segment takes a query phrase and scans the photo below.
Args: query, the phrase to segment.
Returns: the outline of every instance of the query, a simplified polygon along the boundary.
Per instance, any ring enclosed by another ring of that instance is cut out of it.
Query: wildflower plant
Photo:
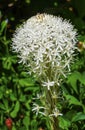
[[[41,114],[45,116],[50,118],[51,122],[51,129],[54,130],[59,130],[58,123],[58,116],[59,116],[63,115],[59,112],[57,104],[58,104],[58,100],[60,97],[60,88],[61,84],[66,77],[70,72],[70,67],[74,60],[74,53],[76,48],[75,45],[77,40],[76,37],[77,34],[75,29],[73,25],[68,21],[67,20],[63,20],[63,18],[51,15],[45,14],[36,14],[38,15],[32,17],[25,22],[18,28],[16,30],[13,36],[12,41],[13,41],[12,46],[13,51],[17,52],[20,60],[19,62],[24,64],[28,68],[28,72],[34,76],[42,86],[42,95],[37,94],[39,96],[35,99],[41,101],[41,107],[40,104],[38,104],[34,103],[33,111],[36,111],[36,114],[40,113]]]

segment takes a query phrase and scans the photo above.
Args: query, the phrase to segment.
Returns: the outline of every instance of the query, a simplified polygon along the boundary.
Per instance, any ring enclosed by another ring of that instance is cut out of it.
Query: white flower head
[[[20,62],[21,62],[27,66],[29,67],[30,74],[31,73],[33,73],[38,77],[44,80],[47,76],[49,80],[49,76],[50,74],[53,81],[54,82],[58,81],[58,84],[60,84],[59,80],[60,80],[62,76],[66,77],[67,74],[70,70],[70,65],[73,61],[74,54],[76,41],[76,35],[77,35],[76,31],[71,23],[68,22],[70,21],[64,20],[63,19],[63,18],[51,15],[45,14],[37,14],[37,15],[32,17],[25,22],[17,29],[13,37],[12,42],[13,40],[12,46],[13,50],[18,53],[18,57],[20,58]],[[48,73],[49,71],[49,75]]]
[[[73,63],[74,59],[74,54],[76,47],[75,45],[77,40],[76,37],[77,34],[75,29],[74,28],[74,27],[69,21],[65,20],[63,20],[63,18],[47,14],[36,14],[38,15],[32,17],[25,22],[18,28],[16,30],[12,39],[13,43],[12,44],[13,51],[17,52],[20,59],[20,63],[22,62],[25,66],[29,68],[28,70],[30,74],[34,74],[34,75],[39,81],[43,87],[42,92],[43,90],[44,96],[44,101],[42,102],[42,106],[37,105],[39,104],[34,104],[33,107],[32,111],[37,113],[36,114],[36,115],[39,113],[45,115],[45,116],[49,115],[50,117],[53,116],[58,117],[56,116],[62,115],[57,108],[55,108],[56,105],[59,92],[58,89],[62,82],[64,77],[68,76],[67,75],[70,71],[70,64]],[[36,98],[39,99],[39,96]],[[53,111],[52,109],[53,107]],[[49,112],[50,110],[50,114]]]

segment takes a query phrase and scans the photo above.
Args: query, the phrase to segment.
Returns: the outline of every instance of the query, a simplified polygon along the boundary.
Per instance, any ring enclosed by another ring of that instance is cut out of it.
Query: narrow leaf
[[[12,118],[15,118],[16,117],[20,107],[20,104],[18,100],[15,105],[14,109],[10,114]]]
[[[85,114],[81,112],[80,112],[75,115],[74,116],[72,119],[72,122],[81,121],[81,120],[85,120]]]
[[[65,95],[66,99],[69,101],[69,105],[73,104],[76,105],[80,105],[81,107],[81,102],[73,96],[69,95]]]

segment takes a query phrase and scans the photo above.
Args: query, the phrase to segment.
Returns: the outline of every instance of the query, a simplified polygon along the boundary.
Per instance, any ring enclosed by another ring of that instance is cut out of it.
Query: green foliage
[[[7,130],[5,123],[6,118],[10,117],[13,121],[13,125],[12,130],[38,130],[39,126],[47,130],[48,120],[45,118],[41,116],[36,117],[34,113],[30,110],[32,110],[33,97],[35,97],[36,93],[40,91],[40,87],[38,83],[35,82],[34,78],[29,76],[25,71],[25,69],[23,69],[23,65],[18,64],[18,60],[15,54],[13,52],[12,54],[11,45],[11,38],[14,31],[17,26],[23,21],[33,15],[40,12],[51,13],[49,14],[59,15],[70,20],[75,26],[78,30],[79,35],[78,38],[79,42],[82,42],[82,48],[79,48],[81,52],[74,52],[77,53],[76,60],[72,67],[72,72],[64,82],[62,86],[61,87],[64,99],[60,104],[62,114],[64,115],[59,117],[59,123],[61,130],[85,130],[85,76],[85,0],[72,0],[68,1],[62,0],[52,0],[54,1],[48,0],[40,0],[42,1],[36,0],[24,0],[20,1],[16,0],[10,0],[8,1],[4,0],[0,0],[0,130]],[[50,129],[48,126],[48,130]]]
[[[33,115],[32,110],[31,112],[32,107],[33,97],[34,97],[36,92],[39,91],[39,85],[36,84],[34,79],[27,74],[23,69],[23,66],[19,66],[19,63],[17,66],[17,59],[16,55],[12,54],[12,53],[9,46],[11,42],[9,38],[7,40],[7,21],[5,20],[1,22],[0,31],[0,68],[0,129],[3,130],[1,129],[7,130],[7,128],[5,125],[5,121],[8,117],[12,118],[13,122],[13,126],[12,130],[18,130],[16,129],[24,130],[28,130],[32,128],[30,127],[34,127],[30,125],[34,125],[31,123],[35,121],[35,126],[37,130],[38,128],[37,121],[35,117]]]
[[[63,110],[65,114],[64,113],[63,117],[60,117],[60,126],[62,129],[69,130],[70,127],[72,130],[79,129],[84,130],[85,128],[84,122],[85,120],[85,101],[84,103],[85,99],[85,73],[84,69],[82,72],[79,72],[79,70],[74,72],[70,75],[69,75],[67,80],[65,84],[65,85],[62,86],[64,94],[65,101],[63,106],[62,109]],[[83,68],[83,65],[82,66]]]

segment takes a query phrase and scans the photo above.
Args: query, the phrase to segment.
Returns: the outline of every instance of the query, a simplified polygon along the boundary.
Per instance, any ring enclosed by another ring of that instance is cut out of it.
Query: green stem
[[[46,104],[48,108],[48,112],[47,110],[48,115],[53,113],[53,109],[54,110],[57,103],[57,99],[54,99],[52,96],[51,90],[47,90],[46,95]],[[58,117],[53,116],[50,121],[51,123],[50,122],[51,126],[51,130],[59,130],[59,124]]]
[[[59,124],[58,117],[53,117],[53,130],[59,130]]]

